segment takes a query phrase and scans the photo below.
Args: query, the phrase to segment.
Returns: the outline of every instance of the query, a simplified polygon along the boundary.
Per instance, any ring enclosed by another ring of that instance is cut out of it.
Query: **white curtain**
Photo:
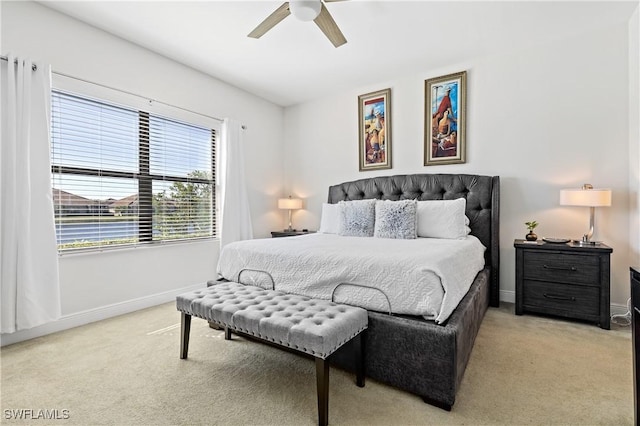
[[[250,212],[250,208],[245,179],[243,131],[241,124],[232,119],[225,119],[222,127],[220,160],[221,200],[221,248],[231,242],[253,238],[253,233]]]
[[[33,327],[59,319],[61,310],[58,271],[58,263],[53,208],[50,157],[50,106],[51,78],[50,67],[39,64],[34,72],[31,60],[8,55],[8,60],[0,64],[2,94],[0,161],[0,331],[5,334]]]

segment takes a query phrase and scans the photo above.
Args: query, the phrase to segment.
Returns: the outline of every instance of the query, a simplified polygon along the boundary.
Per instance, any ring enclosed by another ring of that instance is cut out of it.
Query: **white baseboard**
[[[511,303],[515,304],[515,291],[507,290],[500,290],[500,294],[499,298],[501,302],[504,302]]]
[[[57,321],[30,329],[18,331],[14,333],[0,335],[0,346],[5,346],[49,334],[132,312],[172,301],[179,294],[205,287],[207,284],[198,284],[157,294],[80,312],[63,316]],[[515,291],[505,290],[500,290],[500,302],[515,303]],[[611,304],[611,314],[622,315],[628,312],[627,305]]]
[[[611,304],[611,314],[614,315],[624,315],[628,313],[630,314],[630,312],[627,305],[613,304]]]
[[[22,330],[9,334],[0,334],[0,346],[4,346],[72,328],[113,317],[154,306],[172,301],[179,294],[203,288],[207,285],[203,283],[165,292],[109,305],[84,311],[62,316],[59,320],[26,330]]]

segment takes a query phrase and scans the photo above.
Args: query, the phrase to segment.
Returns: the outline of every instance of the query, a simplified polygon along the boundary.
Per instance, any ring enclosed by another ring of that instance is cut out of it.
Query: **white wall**
[[[293,213],[296,227],[318,228],[322,202],[327,200],[327,186],[345,181],[381,175],[412,173],[469,173],[501,176],[501,277],[502,300],[514,300],[515,266],[513,240],[525,236],[525,220],[538,220],[538,236],[580,237],[588,228],[588,208],[559,207],[559,190],[568,187],[578,187],[585,183],[613,190],[613,206],[596,210],[596,238],[604,241],[613,248],[611,302],[625,307],[629,293],[628,276],[631,243],[628,230],[630,212],[628,94],[628,30],[626,26],[618,26],[531,48],[478,59],[451,67],[429,70],[405,70],[396,79],[334,95],[285,109],[285,185],[287,190],[306,199],[306,209]],[[462,70],[468,71],[467,140],[467,164],[423,167],[424,79]],[[357,95],[388,87],[392,89],[392,136],[393,166],[391,170],[358,172]]]
[[[629,100],[629,155],[630,171],[629,175],[630,203],[630,219],[629,228],[631,251],[631,266],[640,267],[640,104],[638,93],[640,93],[640,66],[639,62],[640,42],[640,27],[639,22],[640,6],[631,17],[629,25],[629,91],[630,95]]]
[[[11,52],[53,65],[52,70],[132,92],[212,116],[236,118],[246,125],[247,171],[255,237],[267,237],[270,230],[285,226],[285,216],[276,209],[275,198],[290,193],[305,198],[305,210],[294,212],[294,226],[317,229],[321,203],[326,200],[328,185],[359,178],[403,173],[476,173],[502,176],[501,215],[502,254],[501,279],[504,300],[513,300],[514,278],[513,239],[525,235],[524,220],[535,219],[540,222],[539,235],[579,237],[589,225],[586,209],[558,207],[558,190],[588,182],[613,189],[613,207],[597,210],[597,237],[613,247],[612,302],[625,306],[628,295],[628,264],[640,264],[639,183],[640,155],[638,131],[638,9],[627,27],[616,27],[529,49],[475,60],[440,69],[405,69],[393,80],[332,95],[284,110],[266,101],[33,2],[0,2],[0,53]],[[220,244],[213,241],[61,257],[60,265],[64,320],[27,333],[2,336],[2,344],[172,299],[174,294],[213,278]],[[468,70],[467,164],[427,167],[422,166],[424,79],[462,70]],[[392,88],[393,169],[376,172],[358,172],[357,95],[388,87]]]
[[[282,166],[283,114],[282,108],[203,74],[33,2],[1,2],[1,51],[29,57],[40,63],[50,63],[54,71],[127,91],[211,116],[235,118],[247,126],[245,138],[247,179],[255,237],[267,237],[270,231],[281,227],[282,213],[276,209],[275,200],[281,194],[283,178]],[[66,255],[60,258],[60,271],[63,321],[34,330],[2,336],[3,344],[112,315],[171,300],[175,294],[214,278],[220,242],[214,241],[76,255]]]

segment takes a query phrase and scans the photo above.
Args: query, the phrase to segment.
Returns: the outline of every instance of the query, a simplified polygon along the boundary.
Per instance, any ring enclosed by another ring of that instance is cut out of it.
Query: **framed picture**
[[[385,169],[391,169],[391,106],[390,102],[391,94],[391,88],[358,96],[359,114],[359,171]]]
[[[446,164],[465,163],[466,140],[466,71],[425,80],[424,166]]]

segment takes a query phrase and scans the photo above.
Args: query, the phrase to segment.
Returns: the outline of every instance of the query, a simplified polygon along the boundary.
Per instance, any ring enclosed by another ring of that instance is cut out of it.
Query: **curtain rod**
[[[106,85],[100,83],[96,83],[88,80],[70,75],[65,73],[55,71],[51,70],[52,74],[56,74],[65,77],[91,84],[117,91],[141,98],[149,101],[158,103],[188,112],[194,114],[198,115],[218,121],[223,122],[224,120],[217,117],[210,116],[199,112],[194,111],[178,106],[154,99],[134,93],[119,89]],[[8,57],[3,55],[0,58],[0,59],[8,62]],[[32,64],[32,70],[35,71],[37,70],[37,64]],[[246,130],[246,125],[241,125],[242,130]],[[19,62],[15,59],[14,63],[16,64]]]
[[[55,74],[64,77],[84,82],[90,84],[113,90],[133,96],[149,101],[154,102],[185,111],[194,114],[198,115],[221,122],[225,121],[220,118],[208,115],[185,108],[154,99],[131,92],[124,90],[116,88],[103,84],[94,82],[81,78],[77,77],[64,73],[52,70],[52,74]]]
[[[0,55],[0,59],[8,62],[8,57],[3,55],[1,57]],[[32,70],[35,71],[37,70],[37,66],[36,64],[32,64]],[[14,60],[14,64],[16,64],[17,66],[18,62],[17,60],[18,59]]]

